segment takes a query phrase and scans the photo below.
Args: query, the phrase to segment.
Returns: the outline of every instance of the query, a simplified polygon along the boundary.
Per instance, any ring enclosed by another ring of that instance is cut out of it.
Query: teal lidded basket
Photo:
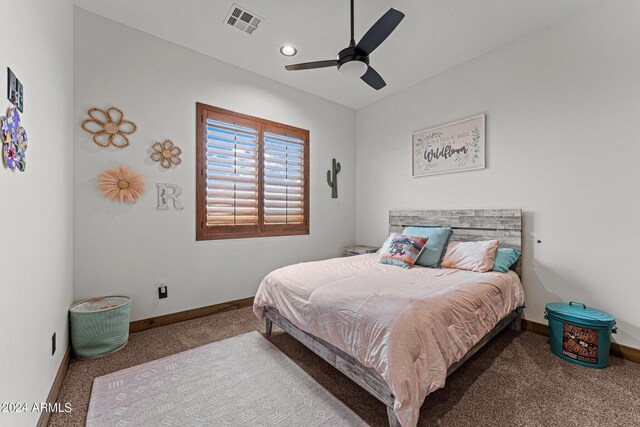
[[[131,306],[131,298],[124,296],[110,296],[87,299],[73,304],[69,309],[72,349],[78,359],[90,359],[104,356],[114,352],[124,347],[128,341]]]
[[[545,305],[545,317],[549,322],[549,337],[552,352],[561,358],[580,365],[593,368],[605,368],[608,364],[611,335],[617,331],[615,318],[610,314],[600,310],[589,307],[582,303],[573,301],[569,303],[553,303]]]

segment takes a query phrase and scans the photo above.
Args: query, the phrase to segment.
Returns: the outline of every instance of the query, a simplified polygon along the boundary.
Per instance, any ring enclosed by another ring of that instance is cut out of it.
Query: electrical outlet
[[[56,350],[56,333],[54,332],[52,336],[52,343],[51,341],[52,349],[52,357],[55,354]]]
[[[161,285],[163,286],[159,286],[158,289],[159,299],[163,299],[168,297],[168,290],[166,285]]]

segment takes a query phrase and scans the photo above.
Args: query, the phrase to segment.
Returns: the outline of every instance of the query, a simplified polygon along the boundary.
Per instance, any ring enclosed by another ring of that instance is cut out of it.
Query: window
[[[196,238],[201,240],[309,234],[309,189],[308,185],[309,165],[309,131],[198,103],[196,136],[197,152]]]

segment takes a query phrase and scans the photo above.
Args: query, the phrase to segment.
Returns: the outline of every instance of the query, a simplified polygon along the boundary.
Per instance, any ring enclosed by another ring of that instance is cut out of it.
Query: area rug
[[[94,380],[86,422],[87,426],[306,426],[368,426],[362,419],[320,385],[258,332],[252,332],[217,342],[100,377]]]

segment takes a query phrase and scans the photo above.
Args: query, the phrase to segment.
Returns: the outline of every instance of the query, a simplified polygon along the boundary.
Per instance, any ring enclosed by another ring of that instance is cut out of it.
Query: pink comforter
[[[448,367],[457,361],[504,317],[524,302],[524,292],[519,278],[514,272],[502,273],[493,272],[481,273],[451,269],[436,269],[415,267],[410,270],[378,263],[378,254],[365,255],[292,265],[272,271],[262,282],[255,297],[254,312],[259,318],[263,318],[264,307],[274,307],[297,327],[330,343],[380,373],[396,397],[394,410],[403,427],[416,426],[420,407],[429,393],[444,386]]]

